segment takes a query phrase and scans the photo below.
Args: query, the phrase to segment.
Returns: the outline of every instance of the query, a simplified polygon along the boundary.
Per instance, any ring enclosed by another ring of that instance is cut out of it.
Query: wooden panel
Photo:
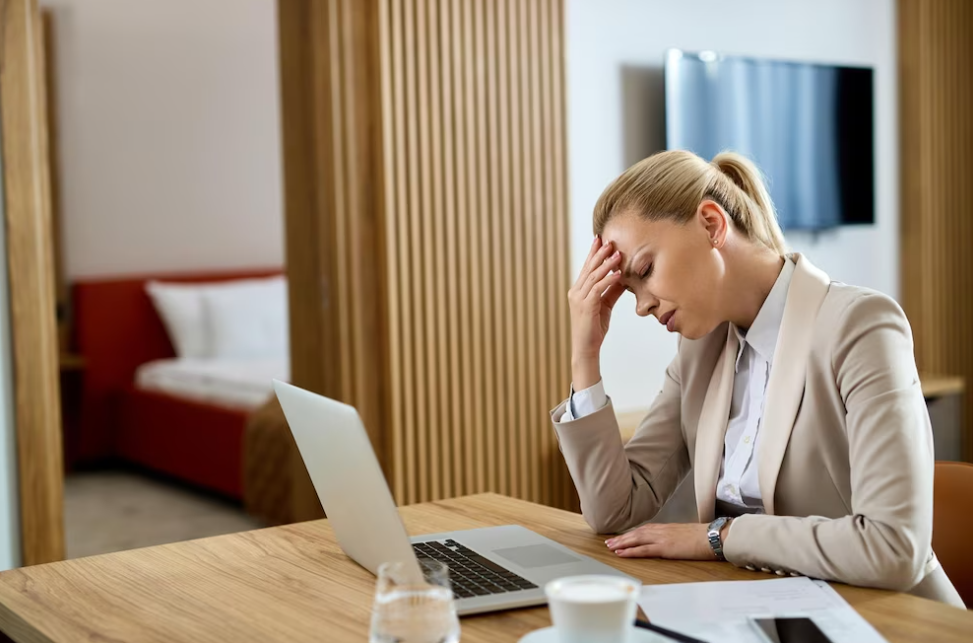
[[[973,204],[966,196],[969,177],[973,171],[973,119],[968,108],[973,95],[973,37],[973,4],[965,0],[900,0],[899,5],[902,240],[902,273],[903,305],[913,325],[917,360],[922,371],[973,378],[973,338],[968,331],[973,324],[973,255],[968,251],[973,242]],[[973,396],[966,395],[966,418],[973,418]],[[972,445],[967,445],[966,459],[973,460]]]
[[[444,454],[453,464],[444,493],[447,497],[455,495],[463,484],[463,412],[462,385],[458,376],[463,355],[460,339],[458,293],[461,286],[458,278],[460,257],[457,240],[458,218],[455,160],[457,156],[455,121],[456,106],[454,99],[456,88],[455,70],[457,63],[453,56],[456,35],[453,26],[455,8],[451,2],[440,2],[439,21],[440,44],[438,56],[442,63],[440,100],[443,117],[443,168],[442,179],[443,209],[441,213],[444,236],[440,246],[445,265],[441,268],[446,278],[446,297],[442,305],[446,311],[446,319],[441,321],[445,326],[444,342],[448,361],[443,367],[443,382],[449,386],[442,392],[448,402],[449,415],[444,417],[446,441]]]
[[[376,579],[342,553],[327,520],[228,535],[0,573],[0,629],[21,643],[103,641],[213,643],[225,641],[244,643],[270,641],[356,643],[367,639]],[[422,534],[520,523],[579,552],[611,565],[649,584],[777,578],[724,563],[617,558],[604,546],[604,539],[592,533],[580,515],[490,494],[404,508],[401,512],[409,533]],[[968,642],[973,620],[971,612],[905,594],[835,584],[834,589],[891,643]],[[529,632],[551,624],[547,606],[466,617],[461,622],[463,643],[514,643]]]
[[[526,336],[520,330],[525,326],[526,292],[522,279],[525,265],[523,223],[525,218],[524,195],[528,187],[524,179],[525,171],[525,159],[522,153],[523,135],[523,109],[522,76],[524,52],[520,35],[522,0],[513,0],[509,3],[508,30],[510,41],[510,96],[512,128],[511,133],[511,159],[513,180],[512,223],[512,237],[513,253],[511,261],[515,276],[513,310],[514,326],[512,332],[515,338],[513,358],[508,367],[507,373],[515,379],[516,397],[512,401],[516,410],[515,427],[524,427],[530,416],[529,401],[527,397],[526,354]],[[515,431],[516,440],[511,440],[509,452],[517,467],[513,473],[512,495],[522,498],[527,496],[527,481],[530,475],[527,431]]]
[[[383,428],[387,425],[386,358],[390,355],[385,324],[390,299],[386,297],[385,219],[376,215],[383,210],[383,168],[382,121],[378,3],[352,0],[279,0],[279,17],[286,243],[289,282],[292,379],[295,384],[357,406],[386,473],[392,469]],[[302,520],[320,514],[320,508],[300,460],[295,453],[294,515]]]
[[[60,560],[64,555],[63,510],[63,474],[58,369],[58,345],[55,310],[55,277],[53,257],[42,25],[36,0],[6,0],[0,3],[0,117],[2,121],[4,214],[6,219],[10,301],[10,331],[14,361],[15,415],[20,495],[22,562],[27,565]]]
[[[463,437],[463,473],[460,493],[467,493],[475,487],[474,422],[477,412],[473,386],[473,361],[469,357],[472,340],[471,305],[472,298],[470,249],[471,243],[471,213],[467,150],[471,147],[469,135],[472,123],[468,110],[470,99],[468,89],[471,73],[467,64],[470,59],[465,43],[470,41],[469,30],[465,28],[467,15],[465,0],[453,0],[450,11],[453,34],[454,103],[455,153],[457,167],[456,182],[456,205],[458,264],[456,270],[459,280],[460,333],[461,369],[455,376],[462,382],[462,395],[461,402],[463,409],[462,427],[453,429]]]
[[[63,237],[61,219],[60,182],[59,175],[60,161],[57,107],[59,103],[57,94],[56,43],[55,21],[53,12],[49,9],[41,9],[44,52],[44,78],[46,99],[46,125],[48,133],[48,158],[52,230],[52,251],[55,275],[55,295],[58,329],[59,348],[62,354],[62,368],[64,368],[64,354],[70,350],[70,321],[68,317],[69,299],[69,291],[64,268]]]
[[[288,270],[290,274],[293,378],[297,384],[354,403],[362,412],[398,503],[407,504],[493,489],[564,507],[576,507],[576,496],[551,433],[547,412],[568,386],[567,235],[563,100],[562,0],[371,0],[367,2],[280,0]],[[314,499],[303,475],[303,497],[294,502],[314,508]]]
[[[389,417],[397,501],[411,503],[489,489],[555,505],[577,507],[574,491],[552,436],[546,410],[563,396],[568,385],[567,262],[567,207],[564,152],[562,0],[383,0],[380,33],[387,39],[382,58],[384,127],[385,185],[391,191],[384,212],[386,232],[397,240],[388,256],[388,278],[395,281],[387,308],[399,317],[389,320],[390,388],[397,411]]]

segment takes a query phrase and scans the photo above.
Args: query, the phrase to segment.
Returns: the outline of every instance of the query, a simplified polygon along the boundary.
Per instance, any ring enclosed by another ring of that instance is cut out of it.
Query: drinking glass
[[[460,628],[454,604],[447,566],[439,561],[419,558],[419,564],[424,580],[416,579],[416,564],[399,562],[381,564],[379,570],[371,624],[370,643],[459,643]]]

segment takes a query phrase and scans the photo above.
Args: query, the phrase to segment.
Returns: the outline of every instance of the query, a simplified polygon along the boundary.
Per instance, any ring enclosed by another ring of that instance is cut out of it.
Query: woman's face
[[[710,221],[702,208],[692,220],[684,224],[666,220],[650,221],[631,212],[614,216],[603,230],[602,242],[613,242],[621,257],[622,285],[636,296],[636,313],[641,316],[653,315],[672,332],[677,332],[689,339],[698,339],[709,333],[725,320],[720,311],[720,296],[725,268],[717,247],[725,234],[726,220]]]

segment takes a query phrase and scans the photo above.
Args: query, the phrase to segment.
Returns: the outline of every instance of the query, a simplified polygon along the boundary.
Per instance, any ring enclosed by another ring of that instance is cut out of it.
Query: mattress
[[[135,376],[135,384],[138,389],[165,393],[179,398],[247,411],[256,409],[273,395],[272,379],[289,381],[290,371],[287,360],[220,360],[196,358],[153,360],[138,367]]]

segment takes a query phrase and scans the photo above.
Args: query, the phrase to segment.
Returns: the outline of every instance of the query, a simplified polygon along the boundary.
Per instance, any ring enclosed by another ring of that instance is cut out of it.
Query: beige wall
[[[41,0],[53,12],[60,161],[59,166],[65,271],[67,278],[158,271],[281,265],[283,258],[283,238],[278,92],[276,13],[274,0]]]

